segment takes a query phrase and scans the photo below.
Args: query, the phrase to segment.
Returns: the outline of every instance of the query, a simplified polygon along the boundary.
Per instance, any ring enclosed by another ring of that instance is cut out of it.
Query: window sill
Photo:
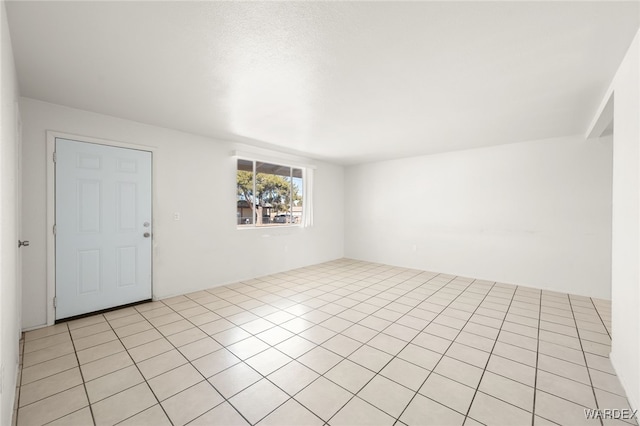
[[[293,224],[289,225],[273,225],[251,226],[237,226],[236,229],[239,230],[260,230],[269,229],[267,230],[282,229],[303,228],[303,224]]]

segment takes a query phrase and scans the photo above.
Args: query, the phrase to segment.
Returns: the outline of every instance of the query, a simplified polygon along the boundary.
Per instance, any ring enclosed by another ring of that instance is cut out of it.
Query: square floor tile
[[[205,413],[225,400],[222,397],[208,382],[201,382],[167,399],[161,403],[164,409],[174,425],[177,426],[183,425]]]
[[[152,329],[124,337],[120,339],[122,343],[127,349],[131,349],[137,346],[139,346],[153,341],[164,337],[155,329]]]
[[[515,346],[503,342],[497,341],[492,353],[493,354],[524,364],[534,367],[536,366],[536,360],[537,356],[536,352]]]
[[[48,426],[74,426],[93,425],[93,419],[90,408],[86,407],[72,413],[58,419],[50,423],[47,423]]]
[[[373,371],[378,372],[392,359],[392,355],[367,345],[364,345],[347,358],[352,361]]]
[[[133,416],[118,424],[120,426],[172,426],[171,422],[159,404],[151,407]],[[81,423],[77,425],[80,426]]]
[[[95,422],[97,426],[108,425],[113,425],[145,410],[158,402],[146,383],[142,383],[96,403],[92,405]]]
[[[319,377],[319,374],[300,363],[296,361],[292,361],[269,375],[268,379],[292,396],[296,394],[305,387]]]
[[[504,425],[506,426],[531,424],[532,414],[505,402],[478,391],[475,397],[468,415],[475,420],[488,425]]]
[[[174,349],[143,361],[137,364],[137,366],[143,375],[147,380],[185,364],[188,362],[186,358],[176,350]]]
[[[112,395],[134,386],[144,381],[136,366],[129,366],[91,381],[85,383],[89,401],[93,404]]]
[[[399,419],[406,425],[425,425],[454,426],[461,426],[465,420],[465,416],[432,400],[421,395],[417,394],[411,401]]]
[[[317,344],[321,344],[337,334],[337,333],[324,327],[317,325],[306,330],[299,334],[302,337],[308,340]]]
[[[22,385],[25,385],[76,367],[78,364],[77,360],[74,354],[64,355],[64,356],[40,363],[29,367],[23,368],[22,373]]]
[[[595,421],[586,419],[584,413],[585,408],[595,408],[593,407],[584,407],[564,399],[536,389],[536,394],[535,415],[544,419],[549,420],[557,424],[564,425],[593,425]]]
[[[283,366],[292,361],[293,359],[274,348],[270,348],[246,360],[247,364],[248,364],[264,376],[266,376]]]
[[[452,343],[452,341],[432,334],[426,333],[419,333],[411,342],[411,344],[417,345],[426,349],[442,354],[444,354]]]
[[[240,411],[243,415],[250,423],[254,424],[266,416],[286,401],[289,397],[288,395],[266,379],[263,379],[231,398],[229,401],[236,409]]]
[[[70,331],[73,340],[75,340],[97,334],[102,332],[111,330],[111,327],[108,322],[104,321],[105,322],[100,322],[93,325],[88,326],[71,330]],[[66,332],[66,324],[58,324],[58,326],[65,325],[64,329]],[[49,327],[45,328],[39,330],[47,330]],[[29,340],[25,335],[25,340],[28,341]],[[56,332],[51,334],[57,334]],[[62,330],[61,328],[57,330]]]
[[[365,343],[378,334],[378,332],[362,325],[358,324],[354,324],[354,325],[344,330],[341,334],[357,341],[361,343]]]
[[[482,375],[483,370],[479,368],[446,356],[444,356],[433,371],[441,375],[457,381],[470,387],[476,388]]]
[[[238,411],[227,402],[224,402],[189,423],[190,426],[248,426],[249,424],[238,412]]]
[[[321,376],[295,396],[295,399],[305,407],[310,410],[321,418],[326,421],[330,419],[336,412],[342,408],[353,395],[339,386]]]
[[[594,388],[604,390],[621,396],[625,396],[625,392],[621,385],[619,380],[616,375],[610,374],[594,369],[590,369],[590,375]]]
[[[535,386],[535,378],[536,372],[535,368],[506,358],[496,355],[491,355],[486,370],[519,382],[529,386]]]
[[[430,372],[430,371],[400,358],[393,358],[380,372],[381,375],[398,383],[410,389],[416,391],[420,388]]]
[[[345,359],[326,373],[325,377],[336,383],[354,394],[358,392],[373,378],[375,374],[374,372],[355,363],[347,359]]]
[[[569,362],[543,354],[538,354],[538,369],[580,382],[584,384],[591,385],[591,380],[586,366],[581,365]]]
[[[153,378],[148,381],[149,385],[160,402],[181,391],[195,384],[204,380],[203,376],[195,368],[188,363]]]
[[[436,373],[432,373],[420,389],[419,393],[429,398],[463,414],[466,414],[468,410],[476,390],[453,380],[440,375]]]
[[[322,346],[327,349],[342,356],[343,357],[347,357],[362,345],[362,343],[341,334],[338,334],[324,343]]]
[[[286,340],[295,334],[278,326],[277,326],[257,334],[256,338],[257,337],[268,344],[274,346]]]
[[[174,349],[174,346],[169,342],[163,338],[136,347],[129,350],[130,355],[136,363],[140,362],[155,356]]]
[[[245,363],[239,363],[219,373],[210,378],[209,381],[225,398],[230,398],[234,395],[260,380],[263,377]]]
[[[316,344],[308,340],[298,336],[294,336],[274,346],[280,351],[292,358],[297,358],[312,349],[316,347]]]
[[[193,365],[204,377],[209,378],[219,372],[231,366],[241,362],[241,360],[224,348],[202,357],[192,362]]]
[[[68,342],[25,354],[22,355],[22,363],[24,368],[30,367],[40,363],[48,361],[70,354],[74,354],[74,348],[72,342]]]
[[[111,330],[109,330],[100,333],[74,340],[74,344],[76,351],[79,351],[95,346],[112,341],[117,340],[118,336]]]
[[[24,337],[25,342],[62,333],[68,333],[69,329],[67,325],[68,323],[59,324],[30,331],[25,332]],[[99,331],[104,331],[103,329]]]
[[[188,344],[208,337],[206,333],[195,327],[188,329],[171,335],[166,337],[174,346],[179,347],[183,346]]]
[[[212,335],[213,338],[222,345],[227,346],[245,339],[252,336],[247,332],[239,327],[234,326],[233,328],[230,328]]]
[[[330,423],[333,426],[340,426],[377,425],[381,426],[388,425],[394,425],[395,419],[367,402],[355,396],[335,415],[331,418]]]
[[[256,337],[252,336],[231,345],[226,348],[239,358],[244,360],[265,350],[269,348],[269,345],[265,343],[261,340]]]
[[[596,405],[592,387],[583,384],[557,375],[538,370],[537,375],[536,388],[556,396],[567,399],[578,404],[588,407],[595,407]]]
[[[484,369],[487,363],[490,353],[468,346],[455,342],[454,341],[445,354],[447,356],[462,361],[480,368]]]
[[[272,412],[257,424],[261,426],[279,426],[283,425],[310,426],[321,426],[325,423],[321,419],[293,399],[290,399]]]
[[[134,335],[142,332],[154,329],[152,324],[144,320],[143,321],[116,328],[114,330],[118,337],[122,339],[128,336]]]
[[[97,378],[129,366],[133,365],[133,361],[127,352],[119,352],[96,361],[81,365],[82,374],[85,381],[90,381]]]
[[[356,395],[390,415],[397,418],[403,411],[415,393],[412,391],[384,377],[377,375]]]
[[[409,344],[396,356],[399,358],[405,360],[428,370],[432,370],[441,358],[443,356],[438,353],[413,344]]]
[[[21,386],[19,397],[19,405],[22,407],[51,396],[58,393],[72,388],[82,384],[83,380],[78,367],[73,368]]]
[[[353,322],[337,317],[332,317],[321,323],[320,325],[335,332],[339,333],[343,331],[353,325]]]
[[[320,374],[323,374],[340,362],[344,358],[322,347],[316,347],[298,358],[298,361],[308,367]]]
[[[384,330],[384,333],[407,342],[411,341],[414,338],[421,332],[413,328],[409,327],[396,323],[392,324]]]
[[[475,334],[464,331],[462,331],[458,336],[454,342],[460,343],[486,352],[491,352],[494,346],[495,340],[488,338]]]
[[[564,346],[544,341],[539,341],[539,352],[553,357],[562,359],[566,361],[572,362],[578,364],[585,365],[584,357],[584,353],[582,351],[571,348]]]
[[[24,425],[28,426],[47,423],[60,418],[78,410],[88,405],[88,401],[85,393],[84,386],[80,385],[67,390],[53,395],[49,397],[20,408],[18,411],[18,425]]]
[[[532,412],[533,406],[534,388],[490,372],[485,372],[480,383],[479,390],[489,395],[507,402],[525,410]]]
[[[407,342],[388,335],[383,333],[380,333],[369,341],[367,345],[375,348],[394,356],[400,352],[407,344]]]
[[[67,332],[52,335],[32,340],[25,341],[24,348],[23,350],[25,354],[44,349],[60,344],[65,343],[71,343],[71,335]]]
[[[81,364],[87,363],[120,352],[125,351],[125,348],[120,341],[116,340],[97,345],[83,350],[79,350],[76,352],[77,358]]]

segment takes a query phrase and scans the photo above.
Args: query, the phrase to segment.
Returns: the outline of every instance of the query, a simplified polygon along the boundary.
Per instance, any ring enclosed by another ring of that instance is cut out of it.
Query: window
[[[284,226],[299,225],[303,223],[303,169],[252,160],[238,159],[237,164],[237,223],[239,227]]]

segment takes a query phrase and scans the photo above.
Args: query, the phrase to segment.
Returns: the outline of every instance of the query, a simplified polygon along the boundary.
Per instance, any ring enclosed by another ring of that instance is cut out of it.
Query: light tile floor
[[[21,346],[22,366],[14,418],[18,425],[184,425],[362,425],[459,425],[638,424],[633,420],[585,420],[585,409],[629,409],[627,400],[607,357],[610,349],[610,305],[607,301],[461,277],[344,259],[97,315],[25,333]]]

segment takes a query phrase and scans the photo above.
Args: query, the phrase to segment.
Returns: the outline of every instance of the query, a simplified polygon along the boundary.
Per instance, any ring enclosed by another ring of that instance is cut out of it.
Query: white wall
[[[640,257],[640,62],[640,31],[636,36],[613,81],[611,88],[614,98],[613,209],[612,250],[612,345],[611,360],[633,408],[640,409],[640,275],[639,267]]]
[[[0,148],[0,197],[2,204],[0,211],[0,349],[0,375],[2,382],[0,386],[1,397],[0,410],[0,425],[10,425],[12,417],[18,364],[18,345],[20,329],[20,308],[17,303],[20,292],[16,267],[18,233],[16,207],[16,181],[17,111],[18,89],[12,50],[6,15],[4,0],[0,6],[1,24],[1,84],[0,95],[1,103],[0,126],[1,143]]]
[[[30,328],[46,324],[46,306],[52,296],[46,293],[46,236],[48,231],[46,223],[46,130],[51,130],[142,145],[157,147],[154,156],[154,297],[161,298],[343,257],[343,167],[318,162],[315,174],[315,225],[311,228],[294,228],[237,230],[236,225],[235,186],[235,159],[231,156],[234,146],[226,142],[46,103],[22,97],[24,174],[23,179],[23,228],[31,242],[30,250],[24,257],[23,327]],[[173,221],[173,212],[181,212],[181,221]]]
[[[345,255],[352,258],[598,297],[610,299],[611,192],[612,170],[612,140],[588,140],[578,137],[567,137],[368,164],[345,168],[346,217],[345,222]]]

